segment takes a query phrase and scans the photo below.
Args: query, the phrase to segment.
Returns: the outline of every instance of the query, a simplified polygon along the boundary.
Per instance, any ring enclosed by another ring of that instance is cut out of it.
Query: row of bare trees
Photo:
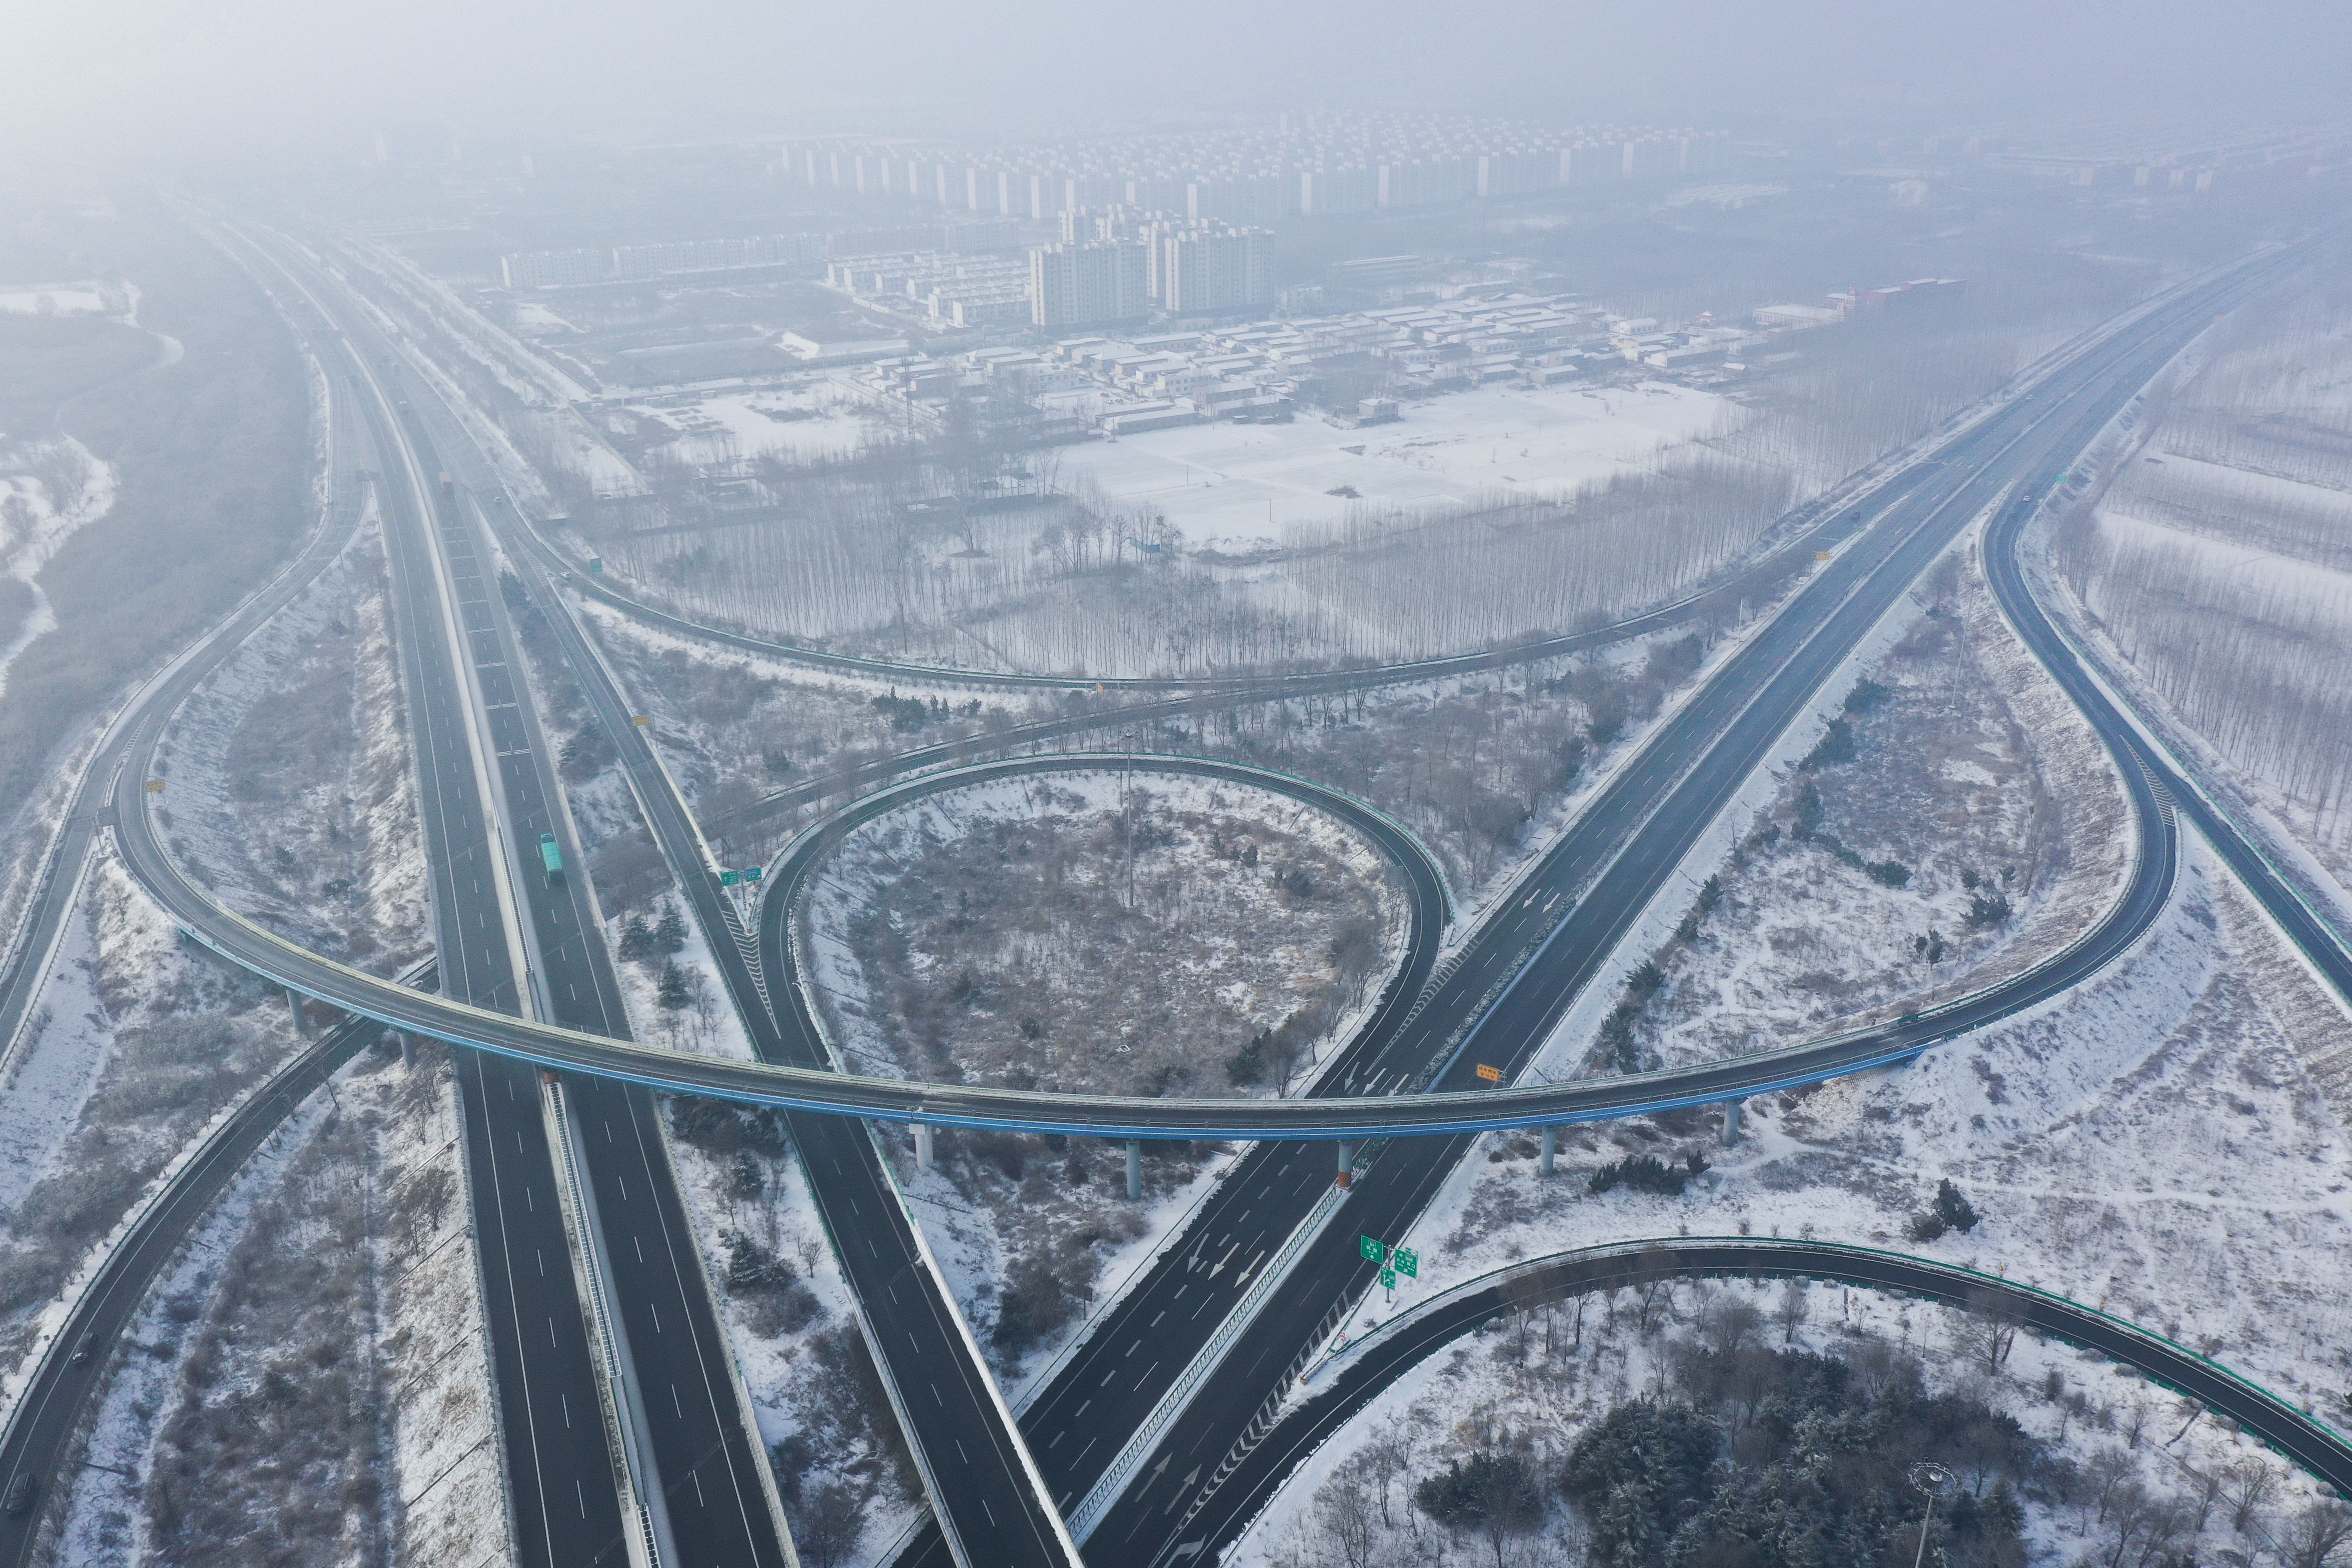
[[[2251,309],[2228,325],[2202,369],[2156,410],[2151,438],[2110,486],[2100,506],[2078,505],[2055,529],[2056,561],[2066,581],[2155,690],[2224,757],[2284,796],[2292,826],[2326,848],[2352,843],[2346,808],[2352,793],[2352,433],[2346,429],[2346,374],[2352,371],[2352,287],[2326,277]]]

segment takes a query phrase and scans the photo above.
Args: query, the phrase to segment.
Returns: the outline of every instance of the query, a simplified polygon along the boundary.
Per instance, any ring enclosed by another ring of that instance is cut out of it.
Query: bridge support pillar
[[[913,1133],[916,1161],[919,1171],[929,1172],[934,1168],[934,1144],[932,1129],[928,1123],[915,1122],[911,1124]]]
[[[1351,1142],[1342,1141],[1337,1144],[1337,1163],[1336,1184],[1341,1189],[1350,1188],[1352,1184],[1352,1171],[1355,1145]]]
[[[1131,1139],[1126,1143],[1126,1169],[1128,1195],[1130,1201],[1139,1201],[1142,1196],[1141,1141]]]
[[[396,1031],[400,1047],[403,1069],[413,1069],[415,1063],[415,1037],[406,1030]]]
[[[1540,1174],[1547,1179],[1554,1174],[1558,1139],[1558,1128],[1551,1125],[1546,1125],[1541,1130]]]
[[[1720,1102],[1722,1117],[1720,1139],[1723,1147],[1732,1147],[1739,1143],[1741,1135],[1740,1124],[1743,1101],[1736,1098]]]
[[[307,1010],[307,997],[296,988],[289,986],[286,993],[297,1037],[307,1038],[310,1033]]]

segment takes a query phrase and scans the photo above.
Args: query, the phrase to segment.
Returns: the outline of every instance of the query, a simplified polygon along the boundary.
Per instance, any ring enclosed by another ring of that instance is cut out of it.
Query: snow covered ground
[[[626,414],[656,427],[650,432],[641,424],[630,432],[640,439],[674,431],[656,449],[669,460],[702,465],[774,456],[796,464],[852,456],[865,443],[868,431],[864,406],[827,382],[814,382],[803,386],[712,395],[689,403],[631,404]]]
[[[56,627],[56,616],[37,579],[40,572],[77,531],[104,515],[114,504],[114,470],[69,436],[0,450],[0,580],[16,585],[0,595],[0,690],[5,690],[7,668],[35,639]]]
[[[2217,1563],[2284,1539],[2287,1517],[2327,1494],[2254,1441],[2196,1416],[2196,1407],[2087,1352],[2020,1334],[1996,1375],[1984,1367],[1966,1314],[1942,1306],[1822,1282],[1793,1287],[1781,1282],[1685,1281],[1672,1288],[1661,1319],[1644,1331],[1620,1293],[1568,1301],[1525,1331],[1505,1321],[1442,1348],[1381,1393],[1305,1462],[1225,1561],[1235,1568],[1324,1568],[1339,1560],[1328,1522],[1332,1510],[1376,1505],[1377,1468],[1364,1464],[1375,1444],[1407,1458],[1391,1522],[1360,1568],[1465,1568],[1494,1562],[1483,1538],[1452,1534],[1412,1507],[1412,1483],[1474,1452],[1527,1450],[1548,1476],[1596,1419],[1618,1405],[1672,1387],[1677,1352],[1712,1337],[1711,1320],[1727,1306],[1749,1306],[1763,1318],[1754,1337],[1766,1346],[1839,1358],[1866,1369],[1886,1355],[1919,1363],[1929,1393],[1971,1396],[2018,1420],[2028,1435],[2063,1460],[2117,1465],[2118,1479],[2183,1504],[2204,1523],[2173,1543]],[[2105,1561],[2116,1534],[2099,1516],[2091,1488],[2062,1501],[2052,1487],[2026,1486],[2024,1534],[2034,1563]],[[1578,1562],[1590,1524],[1554,1497],[1538,1529],[1504,1546],[1511,1566]],[[2234,1495],[2249,1468],[2275,1489],[2244,1531],[2234,1527]]]
[[[190,1500],[200,1496],[214,1525],[240,1515],[259,1538],[208,1542],[211,1551],[255,1551],[308,1531],[306,1562],[362,1564],[373,1561],[469,1568],[507,1552],[507,1528],[491,1382],[465,1194],[456,1092],[446,1050],[427,1045],[409,1069],[384,1054],[364,1054],[304,1106],[246,1168],[128,1331],[110,1378],[61,1531],[65,1562],[144,1561],[186,1527]],[[201,1436],[189,1412],[290,1405],[307,1421],[320,1418],[314,1397],[354,1403],[358,1427],[329,1426],[341,1441],[324,1492],[304,1489],[317,1470],[273,1466],[211,1472],[222,1433]],[[258,1338],[252,1294],[259,1281],[289,1321]],[[309,1294],[352,1271],[365,1289]],[[352,1262],[354,1222],[365,1231]]]
[[[370,526],[320,576],[314,587],[263,626],[173,714],[156,757],[167,791],[157,799],[156,816],[175,856],[226,902],[289,939],[379,973],[396,973],[424,954],[429,941],[424,857],[383,557],[376,531]]]
[[[2345,433],[2352,419],[2352,296],[2338,268],[2319,267],[2301,283],[2250,304],[2213,329],[2174,385],[2118,420],[2093,498],[2059,520],[2047,539],[2064,585],[2056,607],[2080,613],[2116,669],[2175,744],[2205,753],[2210,767],[2305,847],[2339,885],[2352,879],[2352,470],[2347,470]]]
[[[1284,539],[1295,524],[1339,524],[1360,509],[1403,510],[1490,501],[1500,493],[1559,500],[1627,474],[1654,468],[1665,451],[1735,426],[1744,416],[1739,405],[1710,394],[1656,382],[1628,387],[1479,388],[1409,405],[1399,424],[1345,430],[1311,418],[1274,426],[1201,425],[1139,434],[1069,448],[1064,458],[1066,476],[1090,479],[1114,505],[1148,505],[1192,545],[1246,550]]]
[[[2335,1241],[2352,1215],[2352,1025],[2204,847],[2190,839],[2173,904],[2139,949],[2101,979],[2036,1012],[1937,1047],[1915,1065],[1749,1103],[1748,1138],[1735,1150],[1717,1148],[1711,1117],[1683,1114],[1576,1129],[1564,1135],[1559,1174],[1538,1178],[1531,1136],[1495,1135],[1457,1171],[1409,1238],[1423,1262],[1396,1308],[1523,1257],[1634,1236],[1767,1234],[1897,1247],[2020,1279],[2122,1315],[2200,1350],[2339,1424],[2352,1416],[2341,1372],[2352,1336]],[[1681,1198],[1588,1190],[1596,1165],[1639,1152],[1700,1152],[1714,1164]],[[1953,1179],[1984,1216],[1972,1231],[1919,1243],[1906,1237],[1939,1178]],[[1388,1314],[1376,1294],[1342,1331],[1358,1333]],[[1305,1491],[1296,1484],[1283,1494],[1294,1516]],[[1317,1462],[1327,1469],[1345,1454],[1337,1443]]]
[[[121,289],[97,280],[78,280],[55,283],[0,286],[0,312],[52,316],[68,316],[119,313],[124,309]]]
[[[1401,956],[1408,919],[1402,891],[1381,854],[1326,813],[1269,791],[1181,774],[1093,767],[1076,757],[1068,773],[992,781],[926,797],[863,826],[836,847],[806,900],[799,936],[840,1047],[863,1067],[919,1077],[947,1066],[918,1058],[908,987],[944,988],[962,963],[960,920],[936,921],[940,857],[992,859],[991,848],[1014,832],[1041,836],[1042,868],[1019,864],[985,879],[980,942],[971,952],[996,999],[978,1001],[940,1044],[960,1071],[992,1079],[1035,1071],[1043,1086],[1149,1093],[1147,1079],[1176,1068],[1188,1094],[1233,1093],[1222,1063],[1256,1031],[1272,1031],[1341,973],[1330,948],[1345,926],[1363,926],[1362,984],[1376,993]],[[1151,950],[1120,956],[1099,945],[1122,912],[1151,932]],[[1007,1013],[1034,1012],[1045,1027],[1034,1068],[1013,1065],[1027,1053],[996,1037],[1019,1034]],[[1118,858],[1122,809],[1138,815],[1133,875]],[[1055,901],[1042,910],[1027,906],[1024,895],[1040,876]],[[1302,1072],[1333,1042],[1327,1033],[1299,1060]],[[878,912],[897,941],[885,941],[871,921]],[[1076,931],[1063,924],[1062,908],[1080,912]],[[1202,1071],[1211,1039],[1223,1044]]]
[[[1662,897],[1656,923],[1691,921],[1653,952],[1666,983],[1634,1020],[1632,1037],[1645,1067],[1677,1066],[1777,1047],[1995,983],[2034,963],[2095,923],[2128,879],[2135,830],[2112,763],[2092,731],[2004,625],[1970,553],[1957,552],[1883,629],[1892,646],[1841,674],[1839,727],[1818,742],[1802,728],[1782,750],[1800,758],[1748,793],[1763,800],[1753,827],[1726,823],[1738,844],[1720,863],[1699,857]],[[1649,953],[1638,941],[1622,952],[1599,1000],[1614,1004],[1623,973]],[[1687,885],[1712,877],[1715,894]]]
[[[1132,783],[1160,798],[1143,820],[1185,822],[1146,869],[1161,900],[1184,899],[1184,885],[1214,879],[1276,929],[1248,937],[1251,910],[1214,911],[1191,951],[1085,962],[1050,984],[1073,998],[1050,997],[1033,984],[1021,1002],[1045,1016],[1038,1038],[1004,1028],[1013,1051],[1053,1052],[1055,1080],[1146,1089],[1173,1064],[1197,1073],[1186,1092],[1237,1092],[1224,1068],[1254,1027],[1272,1031],[1302,1008],[1322,1026],[1297,1046],[1296,1082],[1310,1081],[1315,1067],[1360,1028],[1402,952],[1403,901],[1378,853],[1328,816],[1286,799],[1209,780],[1141,773]],[[1024,1386],[1081,1331],[1087,1304],[1113,1300],[1230,1163],[1226,1145],[1152,1148],[1144,1162],[1145,1199],[1127,1199],[1118,1150],[1089,1142],[940,1131],[935,1169],[918,1170],[908,1133],[884,1131],[905,1194],[965,1314],[1015,1384]],[[835,1046],[855,1070],[909,1076],[946,1071],[1008,1082],[1007,1058],[962,1037],[990,1028],[983,1013],[961,1021],[947,1044],[952,1066],[913,1059],[899,997],[917,974],[901,963],[876,964],[858,922],[885,900],[912,849],[992,837],[997,822],[1066,816],[1080,823],[1118,806],[1121,774],[1080,767],[1047,780],[1003,780],[927,800],[853,834],[812,895],[799,930],[807,972]],[[1319,878],[1346,867],[1377,924],[1377,947],[1350,990],[1333,995],[1333,962],[1319,950],[1327,936],[1286,946],[1276,932],[1292,922],[1332,926],[1328,910],[1291,911],[1270,879],[1304,859],[1289,844],[1318,850]],[[1159,1005],[1186,1016],[1126,1038],[1149,1012],[1139,1005],[1109,1024],[1082,1009],[1086,992],[1107,1003],[1150,989],[1136,963],[1162,963],[1181,980]],[[1241,874],[1213,855],[1210,839],[1248,834],[1260,840],[1260,866]],[[991,985],[1012,984],[1013,960],[988,962]],[[1202,1059],[1214,1019],[1227,1036],[1210,1061]],[[1072,876],[1097,880],[1106,868],[1076,864]]]
[[[688,800],[705,819],[748,803],[767,791],[929,740],[976,731],[981,722],[961,715],[926,721],[919,731],[898,730],[893,711],[876,706],[876,699],[906,697],[965,708],[976,696],[965,689],[831,674],[677,635],[644,625],[594,601],[581,601],[583,621],[635,702],[656,721],[647,732]],[[978,694],[983,715],[1029,717],[1043,705],[991,693]]]
[[[857,1331],[855,1298],[838,1267],[797,1163],[777,1135],[771,1143],[740,1130],[775,1123],[740,1120],[732,1108],[711,1108],[696,1121],[685,1101],[669,1107],[670,1149],[701,1255],[709,1264],[745,1392],[751,1401],[796,1539],[822,1531],[840,1538],[838,1563],[866,1563],[929,1512],[902,1454],[902,1441],[877,1384],[861,1390],[856,1363],[867,1355]],[[734,1266],[741,1241],[751,1243],[771,1271],[781,1262],[790,1284],[750,1284]],[[843,1524],[838,1508],[822,1509],[829,1489],[856,1502]],[[812,1520],[813,1509],[829,1515],[823,1523]]]
[[[298,1045],[284,994],[183,947],[172,922],[109,857],[91,875],[45,986],[42,1003],[11,1063],[8,1090],[0,1100],[0,1398],[13,1398],[20,1387],[27,1352],[57,1328],[65,1300],[113,1243],[131,1214],[242,1094],[293,1053]]]

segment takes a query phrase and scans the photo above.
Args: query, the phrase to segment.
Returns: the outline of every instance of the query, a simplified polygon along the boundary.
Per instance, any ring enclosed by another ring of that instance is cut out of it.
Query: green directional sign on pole
[[[1412,1248],[1398,1247],[1393,1254],[1393,1268],[1395,1272],[1410,1278],[1417,1279],[1417,1252]]]
[[[735,870],[723,870],[719,873],[719,880],[721,887],[732,887],[738,884],[739,875]]]
[[[1360,1255],[1364,1260],[1382,1261],[1387,1254],[1383,1244],[1377,1239],[1369,1236],[1360,1236]]]
[[[1385,1289],[1393,1290],[1396,1285],[1397,1276],[1393,1269],[1383,1268],[1379,1271],[1379,1283]]]
[[[756,883],[762,879],[763,872],[762,868],[756,866],[743,868],[740,874],[742,880],[748,883]]]

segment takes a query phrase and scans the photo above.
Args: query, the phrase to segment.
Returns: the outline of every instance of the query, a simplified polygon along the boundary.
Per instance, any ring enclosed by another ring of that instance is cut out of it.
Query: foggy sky
[[[448,121],[463,133],[555,136],[602,130],[649,135],[821,129],[863,109],[872,128],[1017,115],[1013,130],[1145,110],[1223,112],[1326,103],[1478,109],[1568,121],[1612,115],[1719,125],[1741,118],[1852,113],[1922,124],[2120,109],[2154,119],[2352,111],[2352,6],[2340,0],[2126,5],[2108,0],[1627,0],[1607,5],[1534,0],[1202,0],[1153,5],[1080,0],[754,4],[742,0],[406,0],[367,5],[298,0],[17,0],[0,14],[0,134],[16,158],[320,149],[387,121]]]

